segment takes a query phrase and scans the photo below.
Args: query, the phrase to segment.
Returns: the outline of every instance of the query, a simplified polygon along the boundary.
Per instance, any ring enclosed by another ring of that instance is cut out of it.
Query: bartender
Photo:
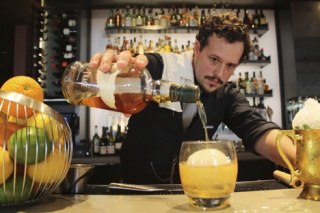
[[[91,58],[90,65],[108,73],[112,62],[116,62],[120,69],[125,67],[130,63],[134,63],[137,68],[147,68],[153,79],[163,79],[182,84],[197,84],[201,90],[201,100],[204,105],[207,116],[207,123],[209,138],[211,138],[221,122],[225,123],[243,142],[246,149],[263,156],[281,166],[286,166],[276,149],[276,140],[280,127],[274,123],[267,121],[251,107],[245,96],[239,91],[233,83],[228,83],[228,79],[232,76],[238,66],[251,49],[251,42],[247,26],[233,13],[227,13],[208,17],[205,23],[201,25],[197,34],[193,50],[181,54],[169,53],[152,53],[132,57],[130,52],[126,51],[122,52],[118,55],[111,51],[96,54]],[[122,144],[120,155],[123,183],[152,184],[180,183],[178,165],[179,150],[183,141],[194,140],[205,140],[205,134],[198,114],[194,112],[191,121],[187,122],[186,115],[188,104],[181,104],[183,107],[181,112],[169,107],[164,107],[155,102],[151,102],[142,112],[132,115],[128,123],[128,133]],[[285,153],[293,163],[295,154],[295,147],[290,139],[283,137],[282,145]]]

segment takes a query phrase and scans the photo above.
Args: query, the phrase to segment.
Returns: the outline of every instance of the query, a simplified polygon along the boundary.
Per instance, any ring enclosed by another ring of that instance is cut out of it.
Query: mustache
[[[205,76],[204,78],[211,80],[217,80],[220,84],[224,84],[223,80],[220,80],[222,79],[215,76]]]

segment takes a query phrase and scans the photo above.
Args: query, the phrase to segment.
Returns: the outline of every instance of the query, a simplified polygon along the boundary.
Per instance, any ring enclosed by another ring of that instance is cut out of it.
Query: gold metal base
[[[305,184],[302,191],[299,196],[299,198],[304,199],[312,200],[316,201],[320,201],[320,185],[307,185]]]

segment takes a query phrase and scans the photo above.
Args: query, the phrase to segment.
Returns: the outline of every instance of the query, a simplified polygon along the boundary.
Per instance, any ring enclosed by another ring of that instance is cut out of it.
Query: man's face
[[[212,92],[216,90],[226,83],[230,77],[234,72],[238,64],[243,52],[244,48],[243,42],[227,43],[224,38],[219,38],[215,34],[208,38],[208,45],[204,47],[200,53],[200,45],[199,41],[196,41],[194,49],[194,55],[193,64],[195,72],[196,78],[202,89],[206,92]]]

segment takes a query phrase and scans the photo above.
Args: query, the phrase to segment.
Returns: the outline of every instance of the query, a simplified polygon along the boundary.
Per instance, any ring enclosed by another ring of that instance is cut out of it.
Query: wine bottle
[[[122,144],[124,138],[122,133],[121,130],[121,126],[119,125],[117,125],[117,131],[115,137],[115,149],[117,154],[120,151]]]
[[[99,155],[100,153],[100,136],[98,134],[98,127],[99,126],[95,125],[94,135],[92,139],[92,151],[93,155]]]
[[[108,139],[107,133],[108,127],[102,127],[102,135],[100,139],[100,145],[99,154],[102,155],[107,155],[107,151]]]
[[[109,155],[114,155],[115,153],[115,140],[113,136],[113,128],[114,127],[110,126],[110,130],[108,134],[109,137],[108,138],[107,153]]]
[[[77,62],[71,63],[65,70],[62,80],[62,88],[65,98],[70,104],[77,105],[81,105],[106,109],[131,114],[137,113],[144,109],[151,100],[159,103],[184,102],[200,103],[200,90],[198,86],[194,85],[180,85],[164,80],[153,80],[147,69],[139,70],[134,68],[133,64],[121,70],[117,68],[116,64],[113,64],[110,72],[104,72],[94,69],[90,69],[89,63]]]

